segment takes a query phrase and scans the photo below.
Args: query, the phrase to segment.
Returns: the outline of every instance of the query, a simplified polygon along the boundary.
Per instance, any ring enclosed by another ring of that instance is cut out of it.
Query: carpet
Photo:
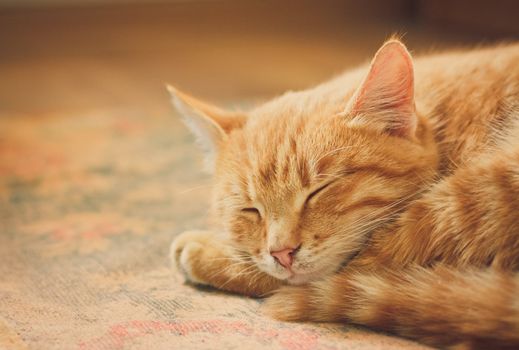
[[[262,315],[259,308],[261,301],[187,285],[170,271],[167,257],[169,245],[174,235],[188,229],[203,228],[209,185],[208,177],[201,172],[202,161],[190,135],[173,114],[171,118],[136,115],[130,112],[109,110],[70,116],[49,115],[27,116],[0,116],[0,349],[300,349],[426,349],[417,343],[347,325],[291,323],[277,322]]]

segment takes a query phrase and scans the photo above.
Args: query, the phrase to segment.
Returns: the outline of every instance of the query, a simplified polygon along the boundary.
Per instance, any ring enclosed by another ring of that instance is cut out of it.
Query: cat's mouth
[[[284,268],[282,272],[278,271],[273,271],[269,269],[265,271],[269,274],[292,285],[298,285],[310,282],[314,280],[319,278],[322,274],[324,270],[302,271],[296,271],[292,268]]]
[[[363,250],[365,245],[364,245],[352,254],[351,254],[345,259],[337,266],[335,268],[331,266],[327,266],[316,269],[312,271],[300,271],[296,272],[291,268],[288,269],[289,275],[285,280],[290,284],[294,285],[298,285],[303,284],[320,279],[329,274],[345,267],[360,254]]]
[[[344,260],[340,260],[330,263],[325,264],[319,263],[318,259],[311,260],[313,262],[305,261],[297,263],[292,266],[282,266],[278,263],[271,264],[274,261],[268,261],[265,263],[261,261],[257,261],[256,263],[259,269],[274,277],[291,285],[299,285],[322,279],[322,278],[334,273],[339,269],[343,267]],[[358,252],[353,253],[346,261],[349,261],[356,256]]]

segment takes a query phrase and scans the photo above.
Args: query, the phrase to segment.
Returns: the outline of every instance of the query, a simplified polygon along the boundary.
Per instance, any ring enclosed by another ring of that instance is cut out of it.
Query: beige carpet
[[[332,349],[417,349],[422,347],[412,342],[345,325],[296,324],[277,322],[262,316],[259,311],[260,301],[214,291],[198,289],[185,285],[170,273],[167,257],[168,247],[174,235],[188,228],[203,227],[208,180],[199,170],[201,161],[190,136],[174,115],[167,118],[120,114],[116,111],[99,111],[74,117],[50,115],[0,116],[0,349]]]

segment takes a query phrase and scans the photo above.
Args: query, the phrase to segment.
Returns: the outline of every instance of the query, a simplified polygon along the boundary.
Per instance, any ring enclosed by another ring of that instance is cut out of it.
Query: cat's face
[[[197,111],[203,108],[205,114],[213,112],[212,123],[207,131],[218,149],[214,157],[215,185],[213,208],[224,229],[230,234],[237,248],[266,273],[294,284],[304,283],[332,273],[355,256],[364,246],[374,229],[387,222],[401,207],[405,200],[416,194],[424,180],[429,178],[435,166],[435,152],[430,149],[431,140],[422,124],[417,125],[412,98],[412,75],[410,98],[405,84],[396,86],[394,93],[385,85],[381,91],[373,91],[395,75],[410,74],[399,65],[407,64],[407,56],[397,57],[397,66],[388,68],[390,76],[382,76],[386,81],[377,82],[378,76],[365,79],[360,88],[346,88],[343,98],[331,98],[322,88],[307,92],[288,94],[254,110],[246,116],[234,116],[222,123],[221,115],[214,114],[215,110],[205,105],[196,105]],[[384,94],[393,93],[400,103],[389,104]],[[388,64],[387,60],[394,59],[398,52],[390,51],[382,63]],[[384,99],[381,111],[376,110],[375,98]],[[408,118],[388,123],[388,116]],[[375,59],[370,72],[378,74]]]
[[[255,115],[255,121],[232,135],[217,161],[215,204],[217,213],[227,231],[231,233],[238,246],[249,254],[260,269],[276,277],[294,283],[301,283],[331,273],[361,250],[372,230],[385,222],[402,206],[397,203],[419,190],[420,175],[428,168],[424,162],[422,146],[404,138],[381,134],[374,130],[349,125],[348,117],[334,112],[331,108],[323,111],[308,109],[284,111],[278,114]],[[288,268],[279,263],[270,253],[293,247],[292,265]]]

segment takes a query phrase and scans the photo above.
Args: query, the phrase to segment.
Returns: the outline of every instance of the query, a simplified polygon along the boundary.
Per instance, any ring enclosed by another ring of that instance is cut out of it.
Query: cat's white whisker
[[[185,194],[190,193],[197,190],[209,188],[212,188],[212,185],[210,184],[206,184],[208,185],[203,185],[191,187],[179,192],[180,195],[184,195]]]

